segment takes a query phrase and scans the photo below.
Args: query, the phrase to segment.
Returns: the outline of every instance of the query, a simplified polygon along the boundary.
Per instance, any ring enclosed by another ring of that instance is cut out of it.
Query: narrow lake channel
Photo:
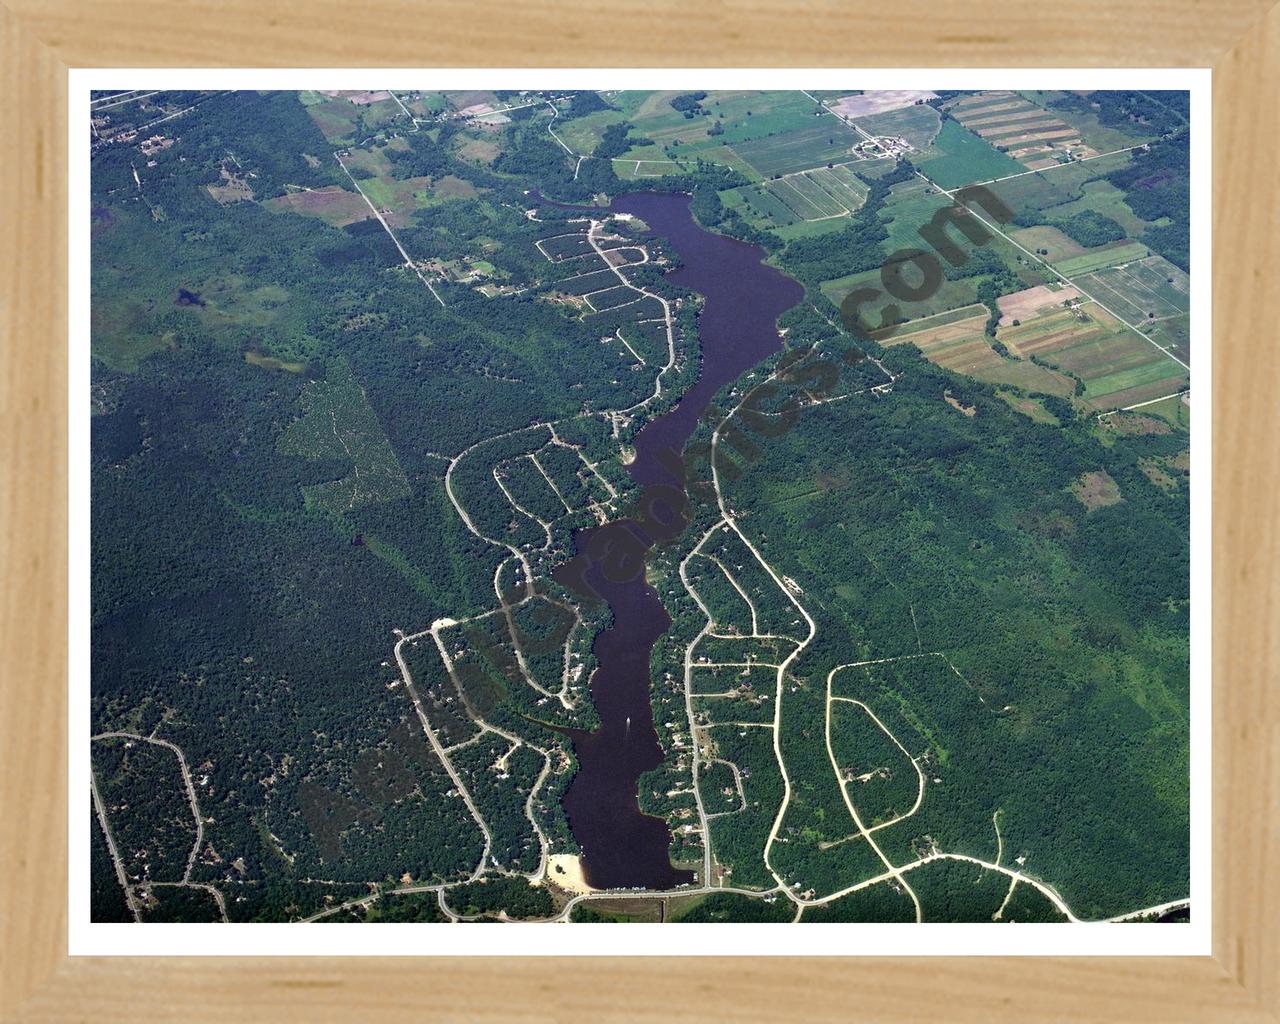
[[[596,638],[593,649],[598,662],[589,687],[602,724],[595,731],[571,733],[580,769],[561,800],[572,831],[581,848],[585,877],[593,887],[667,889],[693,880],[694,872],[675,868],[669,858],[670,833],[664,820],[642,813],[637,801],[637,779],[663,762],[650,704],[650,657],[654,644],[672,623],[657,593],[642,577],[619,583],[607,581],[595,566],[586,577],[613,612],[613,624]],[[637,216],[670,244],[684,265],[667,276],[672,283],[700,294],[706,299],[698,323],[701,356],[700,377],[672,409],[647,424],[635,437],[636,459],[627,469],[637,484],[678,483],[659,460],[662,452],[680,453],[718,390],[782,347],[776,319],[803,298],[802,285],[762,262],[766,254],[762,248],[703,230],[691,216],[687,194],[632,193],[616,197],[609,210]],[[576,550],[583,551],[598,527],[575,533]]]

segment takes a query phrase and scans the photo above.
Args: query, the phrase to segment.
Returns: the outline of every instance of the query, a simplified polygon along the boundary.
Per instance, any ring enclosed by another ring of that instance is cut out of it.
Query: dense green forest
[[[1127,205],[1139,216],[1148,221],[1167,219],[1168,223],[1147,228],[1140,238],[1184,271],[1191,271],[1189,234],[1190,228],[1190,130],[1185,130],[1171,139],[1156,143],[1135,157],[1131,165],[1114,172],[1107,178],[1111,183],[1125,190]]]
[[[775,855],[785,876],[823,890],[849,868],[849,854],[823,855],[823,844],[848,832],[848,818],[820,781],[832,779],[822,745],[824,679],[840,663],[898,657],[904,660],[838,673],[833,692],[867,702],[924,762],[930,782],[921,812],[882,833],[881,846],[895,859],[910,858],[927,836],[948,851],[988,857],[994,851],[993,812],[1000,810],[1005,846],[1028,856],[1030,870],[1053,881],[1079,914],[1118,913],[1117,899],[1139,904],[1186,884],[1188,515],[1184,492],[1161,489],[1141,469],[1147,453],[1175,454],[1186,442],[1175,434],[1101,442],[1086,422],[1059,427],[1034,423],[1009,407],[987,385],[964,384],[902,347],[884,356],[898,376],[892,403],[836,403],[811,412],[728,488],[734,505],[754,509],[752,529],[764,557],[793,578],[804,579],[818,633],[791,673],[795,683],[783,697],[783,751],[796,789],[783,828],[794,839]],[[1119,483],[1123,501],[1090,509],[1072,493],[1071,482],[1099,469]],[[942,398],[947,389],[977,411],[972,417],[953,414]],[[1012,455],[1032,449],[1036,460]]]

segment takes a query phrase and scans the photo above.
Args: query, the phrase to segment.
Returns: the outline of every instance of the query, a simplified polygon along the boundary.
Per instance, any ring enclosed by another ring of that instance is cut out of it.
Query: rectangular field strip
[[[831,217],[847,212],[845,208],[838,203],[815,182],[805,174],[789,177],[786,181],[809,201],[819,212],[819,217]]]
[[[838,165],[828,170],[824,170],[820,173],[839,182],[855,199],[858,207],[864,203],[869,192],[869,188],[848,165]]]
[[[833,117],[824,117],[811,126],[777,135],[733,144],[732,149],[753,168],[766,177],[811,169],[829,162],[847,160],[857,139],[848,127]]]
[[[1062,275],[1072,277],[1090,273],[1094,271],[1143,258],[1147,255],[1149,250],[1140,243],[1129,242],[1114,246],[1108,246],[1088,251],[1082,255],[1052,263],[1053,268]]]
[[[787,178],[778,181],[770,182],[767,187],[772,194],[798,217],[803,220],[817,220],[826,214],[816,206],[793,184],[794,178]]]

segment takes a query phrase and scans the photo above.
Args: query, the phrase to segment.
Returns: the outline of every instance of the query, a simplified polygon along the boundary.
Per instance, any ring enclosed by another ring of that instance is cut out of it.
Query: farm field
[[[832,118],[824,118],[815,123],[808,123],[803,127],[780,134],[733,144],[734,151],[764,177],[791,173],[821,166],[825,164],[849,160],[857,140],[846,127]]]
[[[911,321],[970,305],[975,301],[978,283],[977,278],[964,278],[952,281],[944,281],[934,294],[918,301],[892,300],[899,307],[901,319]],[[880,270],[873,270],[824,282],[821,286],[822,292],[837,308],[846,295],[858,288],[872,288],[883,292]],[[862,308],[862,317],[875,327],[879,324],[879,309],[888,302],[887,297],[875,302],[869,303]]]
[[[455,111],[468,111],[474,108],[485,108],[494,109],[503,106],[495,92],[487,90],[462,90],[458,91],[447,91],[442,94],[449,108]]]
[[[984,307],[970,307],[981,311],[966,318],[937,324],[928,319],[904,326],[885,341],[887,345],[913,344],[932,362],[944,368],[993,384],[1013,385],[1024,390],[1064,396],[1072,394],[1073,382],[1062,374],[1020,358],[1009,359],[998,354],[983,331],[988,315]]]
[[[1040,256],[1051,264],[1059,260],[1081,256],[1086,252],[1085,248],[1062,232],[1059,228],[1049,225],[1038,225],[1033,227],[1017,229],[1009,232],[1010,237],[1016,242]]]
[[[889,236],[885,244],[889,252],[901,249],[918,247],[923,244],[918,231],[930,223],[936,212],[950,205],[949,199],[943,194],[930,191],[922,181],[916,179],[895,186],[882,212]]]
[[[1057,282],[1048,284],[1001,296],[996,301],[1002,315],[999,326],[1010,326],[1014,320],[1026,319],[1049,308],[1062,306],[1071,300],[1080,298],[1078,290],[1071,286],[1064,286]]]
[[[671,92],[653,93],[641,98],[621,94],[619,111],[632,123],[631,137],[652,140],[653,146],[640,146],[618,159],[675,160],[686,167],[700,158],[736,167],[752,178],[766,177],[819,165],[841,150],[816,143],[823,130],[812,131],[818,111],[813,102],[797,92],[721,92],[704,93],[690,117],[669,105],[682,94]],[[587,116],[599,123],[611,120],[602,112]],[[644,176],[632,166],[630,177]]]
[[[1011,352],[1025,359],[1035,358],[1055,369],[1079,377],[1085,386],[1081,398],[1093,410],[1121,408],[1185,388],[1188,373],[1171,358],[1093,302],[1084,302],[1075,309],[1051,309],[1015,327],[999,328],[997,337]]]
[[[1083,288],[1128,323],[1137,324],[1151,320],[1161,320],[1187,313],[1190,307],[1188,276],[1158,255],[1083,275],[1076,279]]]
[[[665,159],[619,157],[613,160],[612,165],[615,175],[624,180],[636,180],[645,178],[660,177],[666,174],[679,173],[684,167],[676,161]]]
[[[1130,153],[1119,153],[1059,165],[1034,172],[1020,172],[991,186],[996,195],[1017,214],[1033,212],[1066,216],[1086,206],[1067,211],[1064,205],[1079,201],[1087,195],[1090,187],[1099,188],[1096,180],[1132,164]],[[1103,207],[1098,212],[1108,213]]]
[[[841,97],[831,105],[842,116],[856,119],[913,106],[919,102],[936,98],[936,94],[926,90],[877,90]],[[821,93],[814,93],[821,99],[828,100],[834,97]]]
[[[603,139],[605,129],[611,125],[620,123],[626,119],[622,112],[615,110],[599,110],[582,116],[556,122],[556,132],[572,150],[578,153],[591,154]]]
[[[1128,123],[1122,128],[1112,124],[1103,124],[1095,111],[1057,108],[1052,111],[1056,117],[1077,129],[1085,143],[1098,152],[1107,152],[1149,142],[1158,134],[1140,124]],[[1019,93],[1032,102],[1044,107],[1065,95],[1059,92],[1035,90],[1026,90]]]
[[[1160,320],[1139,325],[1139,331],[1161,347],[1169,351],[1184,363],[1190,365],[1191,359],[1190,339],[1191,335],[1189,314],[1180,316],[1173,316]]]
[[[914,150],[923,151],[930,145],[940,130],[941,120],[939,113],[931,106],[923,104],[909,106],[887,112],[855,118],[855,124],[873,136],[893,136],[903,138]]]
[[[1191,425],[1191,414],[1190,393],[1157,401],[1144,407],[1141,411],[1143,415],[1158,417],[1178,429],[1189,430]]]
[[[407,226],[410,222],[414,213],[431,205],[430,187],[431,179],[425,176],[414,178],[377,177],[360,180],[359,187],[384,216],[393,228]]]
[[[378,94],[362,93],[355,96],[363,102],[357,102],[348,96],[342,95],[323,98],[305,108],[329,142],[338,145],[357,141],[366,134],[400,120],[407,125],[408,121],[398,103],[386,93]],[[364,99],[379,95],[383,98]]]
[[[395,95],[411,112],[415,116],[426,117],[443,112],[449,106],[442,92],[417,91],[404,91],[396,90]]]
[[[1143,259],[1151,255],[1150,249],[1142,243],[1124,240],[1087,250],[1079,255],[1068,255],[1050,263],[1056,271],[1068,277],[1073,277],[1132,261]]]
[[[808,222],[818,222],[844,216],[862,206],[869,188],[857,177],[852,165],[841,164],[787,175],[781,178],[720,193],[722,201],[743,212],[751,222],[763,228],[784,228]]]
[[[1083,144],[1078,130],[1064,122],[1054,114],[1013,93],[996,91],[962,99],[951,105],[950,113],[967,128],[1030,169],[1040,169],[1054,166],[1071,156],[1078,158],[1096,155],[1097,151]]]
[[[943,122],[941,129],[931,146],[914,159],[922,171],[944,188],[950,189],[1023,171],[1024,167],[954,121],[948,120]]]

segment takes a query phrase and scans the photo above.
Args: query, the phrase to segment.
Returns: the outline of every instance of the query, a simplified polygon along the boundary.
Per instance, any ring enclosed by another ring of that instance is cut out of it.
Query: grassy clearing
[[[501,146],[491,138],[478,137],[464,134],[457,145],[455,153],[460,159],[472,164],[490,165],[501,152]]]
[[[666,174],[679,173],[682,169],[681,165],[673,161],[665,160],[642,160],[618,158],[613,161],[613,170],[617,177],[624,180],[638,180],[646,178],[660,177]]]
[[[556,120],[555,131],[575,153],[590,155],[602,140],[606,128],[626,120],[625,115],[619,110],[598,110],[584,116],[564,121]]]
[[[1082,193],[1079,199],[1044,209],[1044,216],[1054,220],[1066,219],[1084,211],[1093,211],[1115,220],[1132,237],[1138,237],[1151,223],[1143,220],[1133,213],[1125,201],[1125,192],[1105,180],[1087,181],[1082,187]]]
[[[290,192],[266,201],[261,205],[274,212],[290,212],[315,217],[334,227],[341,227],[373,216],[372,211],[362,197],[353,192],[337,186],[328,186],[318,189]]]
[[[1020,245],[1039,255],[1051,263],[1085,254],[1085,248],[1055,227],[1048,225],[1038,225],[1034,227],[1020,229],[1009,232],[1010,237]]]
[[[255,350],[247,350],[244,354],[245,361],[252,365],[258,366],[267,369],[283,370],[292,373],[303,373],[307,368],[307,364],[303,362],[293,362],[283,361],[277,358],[265,355]]]
[[[391,176],[394,172],[394,166],[382,147],[353,148],[349,154],[343,158],[345,165],[354,172],[363,172],[368,175],[383,176]]]
[[[1123,500],[1118,483],[1104,470],[1085,473],[1071,484],[1071,491],[1086,508],[1091,510],[1116,504]]]
[[[416,210],[432,205],[430,191],[432,179],[426,176],[403,179],[388,177],[379,177],[361,180],[360,187],[374,205],[388,217],[388,221],[394,227],[407,223]]]
[[[406,497],[412,494],[406,476],[362,390],[344,360],[331,362],[327,379],[310,383],[301,399],[302,415],[287,427],[277,447],[281,453],[298,455],[310,460],[340,460],[350,467],[343,477],[303,487],[305,503],[339,514],[365,506]]]
[[[344,98],[331,98],[308,104],[306,110],[328,141],[337,144],[353,141],[357,115],[360,109]]]
[[[1060,425],[1060,420],[1046,409],[1042,403],[1033,398],[1019,395],[1013,392],[1001,389],[996,392],[999,397],[1013,408],[1035,422],[1056,426]]]
[[[1144,415],[1155,416],[1172,425],[1190,431],[1191,421],[1191,410],[1190,403],[1181,396],[1174,396],[1144,407],[1142,411]]]
[[[842,217],[816,221],[800,221],[790,225],[775,228],[774,233],[785,242],[793,239],[813,237],[840,230],[847,221]]]
[[[177,342],[172,332],[164,331],[153,323],[147,303],[130,298],[117,298],[113,301],[101,300],[95,295],[91,305],[91,350],[93,358],[101,361],[111,368],[131,372],[149,355],[172,348]]]

